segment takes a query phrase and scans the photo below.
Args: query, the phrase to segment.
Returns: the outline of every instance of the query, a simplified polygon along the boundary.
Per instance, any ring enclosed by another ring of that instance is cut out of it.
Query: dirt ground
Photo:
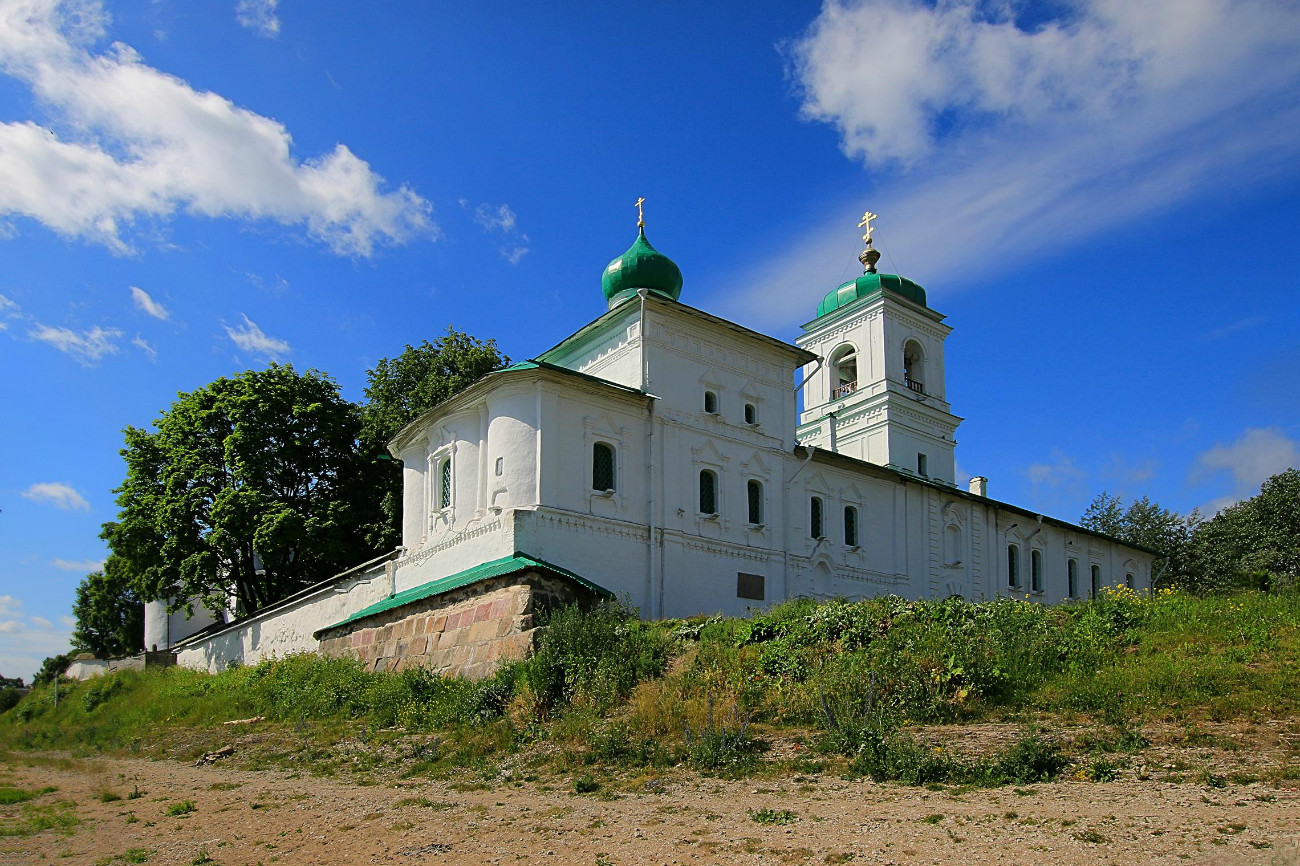
[[[392,780],[372,786],[275,770],[240,770],[223,761],[200,767],[173,761],[12,754],[0,759],[0,785],[30,789],[55,788],[26,803],[0,805],[0,864],[62,863],[239,864],[496,864],[522,861],[593,866],[668,864],[866,863],[871,864],[1300,864],[1300,790],[1259,783],[1222,787],[1131,779],[1099,784],[1075,779],[1020,788],[927,790],[828,776],[729,781],[688,776],[634,782],[577,795],[570,780],[496,784]],[[53,815],[54,828],[35,830],[31,821]]]

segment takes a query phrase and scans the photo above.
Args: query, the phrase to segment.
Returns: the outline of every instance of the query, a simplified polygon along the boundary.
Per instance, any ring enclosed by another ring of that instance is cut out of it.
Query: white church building
[[[146,646],[173,647],[181,663],[211,669],[298,650],[353,654],[379,669],[418,663],[475,675],[528,646],[536,597],[590,593],[624,598],[648,619],[712,613],[735,615],[795,597],[1017,598],[1052,604],[1085,597],[1110,584],[1148,590],[1155,553],[987,496],[984,478],[956,485],[954,447],[961,418],[952,413],[946,389],[944,343],[951,330],[915,281],[877,272],[868,213],[863,275],[827,293],[793,345],[681,303],[681,270],[646,240],[643,221],[632,248],[606,266],[601,283],[609,311],[535,358],[493,373],[405,426],[388,446],[404,468],[402,547],[392,554],[318,585],[253,616],[176,639],[193,628],[154,603],[147,613]]]

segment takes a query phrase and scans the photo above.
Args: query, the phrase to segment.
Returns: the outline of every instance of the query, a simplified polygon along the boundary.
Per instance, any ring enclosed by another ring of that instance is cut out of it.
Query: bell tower
[[[823,298],[812,321],[804,325],[796,344],[818,355],[819,361],[804,367],[803,405],[796,437],[803,443],[950,484],[955,484],[955,432],[962,419],[952,414],[946,396],[944,369],[944,342],[952,329],[943,323],[944,316],[927,307],[925,290],[918,284],[899,275],[877,273],[876,266],[881,254],[874,249],[871,223],[877,215],[867,212],[858,227],[864,228],[863,275],[842,284]]]

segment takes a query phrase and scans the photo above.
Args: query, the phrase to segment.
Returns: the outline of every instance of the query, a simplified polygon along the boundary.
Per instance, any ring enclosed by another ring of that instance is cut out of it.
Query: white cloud
[[[103,328],[96,326],[79,333],[68,328],[54,327],[36,323],[28,335],[33,339],[45,343],[71,356],[84,366],[93,366],[105,356],[117,352],[118,347],[115,341],[122,336],[122,332],[114,328]]]
[[[242,328],[233,328],[227,325],[223,326],[230,339],[241,349],[266,356],[275,359],[289,353],[291,348],[289,342],[269,336],[262,331],[258,325],[243,314],[244,324]]]
[[[255,32],[264,37],[273,38],[280,33],[281,23],[276,14],[279,0],[239,0],[236,9],[236,18],[240,25]]]
[[[75,618],[67,615],[60,615],[58,618],[58,623],[68,629],[74,628],[76,624]]]
[[[22,630],[23,626],[21,622],[17,620],[5,620],[0,622],[0,634],[15,634]]]
[[[19,310],[19,308],[17,304],[6,296],[0,293],[0,313],[11,315]]]
[[[1279,427],[1267,428],[1248,428],[1238,440],[1228,444],[1218,443],[1197,456],[1190,473],[1190,480],[1195,484],[1226,474],[1231,476],[1233,493],[1216,498],[1202,507],[1202,512],[1212,514],[1229,505],[1257,494],[1262,482],[1273,475],[1291,468],[1300,468],[1300,444],[1290,438]]]
[[[722,306],[758,312],[761,327],[785,326],[809,317],[809,297],[828,291],[855,269],[857,217],[867,207],[882,215],[875,234],[885,270],[899,270],[931,287],[973,284],[1011,262],[1058,249],[1199,195],[1256,185],[1296,171],[1300,149],[1300,34],[1293,5],[1257,0],[1069,0],[1048,6],[968,0],[829,0],[803,38],[788,48],[794,77],[802,90],[804,116],[836,126],[845,153],[867,167],[861,187],[828,204],[808,233],[754,266],[743,291],[722,300]],[[1026,9],[1058,17],[1029,27],[1011,16]]]
[[[217,93],[198,91],[179,78],[148,66],[134,49],[119,42],[97,53],[92,46],[106,34],[108,17],[96,1],[62,3],[57,0],[10,0],[0,7],[0,71],[27,84],[55,121],[49,128],[28,120],[0,124],[0,215],[29,216],[62,235],[98,242],[121,254],[133,250],[127,231],[137,220],[166,219],[176,213],[247,220],[266,219],[301,227],[342,255],[369,256],[377,246],[436,234],[429,203],[407,187],[385,191],[386,182],[342,143],[325,155],[300,161],[291,154],[292,138],[281,123],[235,105]]]
[[[475,222],[482,227],[485,232],[502,234],[505,244],[497,249],[510,264],[515,265],[529,252],[529,237],[517,229],[517,216],[508,204],[492,205],[484,203],[478,205],[474,210],[473,215]],[[463,208],[468,204],[463,197],[460,201]]]
[[[14,618],[0,620],[0,674],[7,676],[21,676],[28,683],[41,666],[44,658],[69,651],[71,631],[75,623],[70,625],[60,620],[62,627],[55,627],[49,620],[39,616],[32,616],[27,622]]]
[[[90,510],[90,505],[83,495],[70,485],[62,482],[43,482],[33,484],[22,493],[23,497],[39,503],[49,504],[63,510]]]
[[[142,337],[138,333],[132,341],[132,345],[141,351],[148,357],[150,361],[156,361],[158,354],[156,350]]]
[[[85,573],[102,570],[104,566],[104,560],[88,560],[72,561],[57,557],[51,561],[50,565],[60,570]]]
[[[164,321],[170,318],[169,311],[149,295],[145,290],[132,286],[130,289],[133,301],[136,307],[151,317]]]
[[[1052,450],[1049,462],[1033,463],[1026,467],[1025,474],[1029,481],[1036,486],[1059,487],[1076,483],[1084,478],[1084,473],[1077,466],[1073,458],[1057,450]]]
[[[44,630],[48,630],[52,629],[54,625],[50,620],[37,616],[33,616],[28,619],[32,625]]]
[[[0,617],[13,616],[18,615],[21,610],[22,604],[21,600],[11,595],[0,595]]]

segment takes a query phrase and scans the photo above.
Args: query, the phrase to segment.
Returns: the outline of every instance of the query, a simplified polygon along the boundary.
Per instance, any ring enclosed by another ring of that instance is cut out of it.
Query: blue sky
[[[1066,0],[1051,4],[905,0],[817,3],[682,4],[360,3],[0,0],[0,449],[0,674],[30,676],[43,657],[66,648],[74,586],[106,556],[97,529],[113,516],[122,427],[146,425],[181,392],[274,359],[329,372],[355,400],[374,361],[454,325],[526,359],[601,313],[600,270],[634,239],[636,197],[647,198],[648,237],[684,270],[683,301],[790,340],[825,292],[858,270],[858,215],[873,209],[882,269],[915,278],[955,330],[948,342],[948,394],[959,416],[959,469],[988,476],[992,495],[1071,520],[1103,489],[1189,511],[1252,495],[1267,475],[1300,463],[1300,280],[1300,6],[1268,0]]]

